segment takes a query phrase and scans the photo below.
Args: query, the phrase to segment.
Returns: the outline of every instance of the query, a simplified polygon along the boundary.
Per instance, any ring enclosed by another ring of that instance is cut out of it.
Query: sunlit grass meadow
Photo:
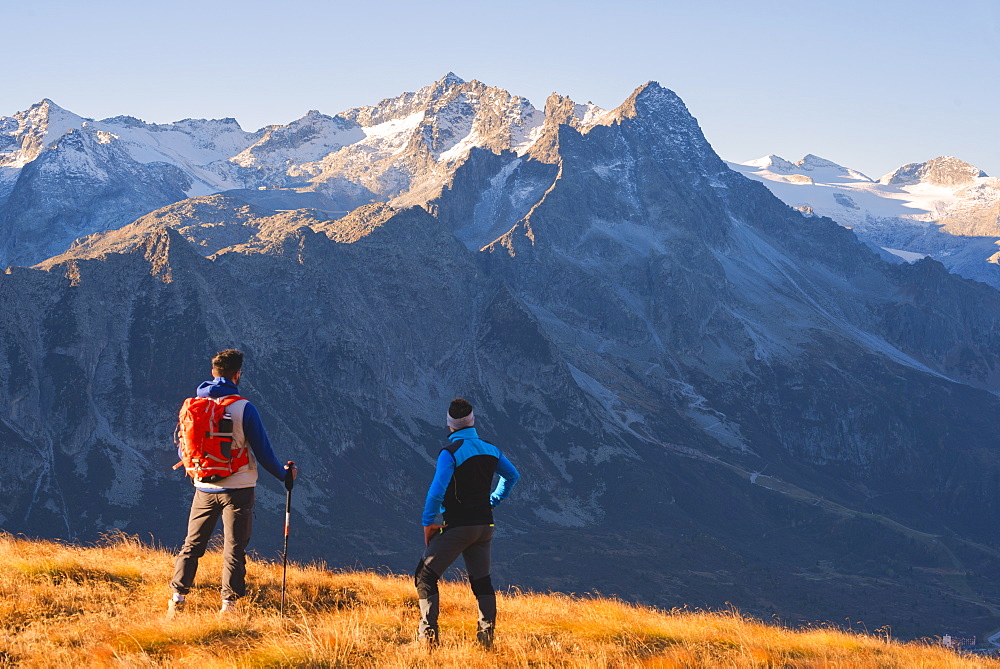
[[[611,599],[513,591],[500,594],[497,645],[491,652],[475,645],[475,602],[465,583],[442,584],[442,645],[433,652],[413,642],[418,612],[411,578],[367,572],[331,571],[320,565],[289,565],[286,618],[279,618],[281,564],[253,560],[248,566],[250,591],[235,616],[218,617],[220,554],[212,551],[202,559],[198,587],[189,595],[185,612],[170,622],[165,616],[174,556],[127,536],[112,537],[98,546],[84,547],[0,535],[0,665],[34,667],[238,667],[630,667],[934,667],[1000,667],[1000,662],[958,655],[931,644],[901,644],[876,634],[847,633],[831,628],[793,630],[755,620],[734,611],[719,613],[654,610]]]

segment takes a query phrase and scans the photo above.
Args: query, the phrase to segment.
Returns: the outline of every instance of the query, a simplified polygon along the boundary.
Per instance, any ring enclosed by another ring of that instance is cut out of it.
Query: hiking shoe
[[[476,639],[479,646],[485,650],[491,650],[494,642],[494,634],[492,629],[488,630],[481,630],[477,632]]]
[[[418,633],[415,643],[418,646],[431,650],[438,647],[439,643],[439,638],[436,630],[427,630],[422,634]]]
[[[236,604],[235,600],[222,600],[220,611],[219,610],[220,615],[231,615],[236,613]]]
[[[172,620],[184,611],[185,603],[183,595],[175,593],[168,602],[168,610],[166,616],[167,620]]]

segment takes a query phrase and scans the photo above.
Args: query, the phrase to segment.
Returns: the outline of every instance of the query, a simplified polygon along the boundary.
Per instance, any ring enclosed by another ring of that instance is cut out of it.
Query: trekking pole
[[[285,522],[284,527],[283,566],[280,605],[280,617],[283,618],[284,612],[286,587],[288,542],[291,504],[291,492],[294,485],[294,473],[295,463],[292,461],[288,461],[285,467],[287,473],[284,482],[286,490]]]

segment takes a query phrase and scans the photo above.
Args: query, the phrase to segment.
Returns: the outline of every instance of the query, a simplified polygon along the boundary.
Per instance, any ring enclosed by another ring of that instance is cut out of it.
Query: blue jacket
[[[479,438],[475,428],[470,427],[455,431],[449,435],[450,444],[439,452],[435,474],[427,494],[422,520],[424,526],[432,525],[438,513],[444,513],[445,523],[452,526],[465,525],[492,524],[492,509],[507,497],[520,476],[516,469],[497,447]],[[494,472],[500,476],[496,489],[490,492]]]
[[[243,411],[243,429],[244,435],[256,459],[257,463],[279,480],[284,481],[287,473],[283,464],[276,457],[258,412],[251,402],[247,402]],[[239,394],[239,388],[231,381],[223,377],[216,377],[211,381],[202,382],[197,390],[196,397],[222,397],[230,395]],[[226,488],[214,488],[205,492],[225,492]]]

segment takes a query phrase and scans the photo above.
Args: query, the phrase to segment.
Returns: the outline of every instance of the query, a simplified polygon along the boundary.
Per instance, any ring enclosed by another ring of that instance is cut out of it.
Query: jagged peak
[[[75,121],[82,121],[89,120],[63,108],[47,97],[33,104],[26,110],[15,115],[16,116],[47,120],[55,118],[65,119]]]
[[[568,122],[573,115],[572,111],[576,107],[576,103],[569,97],[553,91],[546,99],[544,106],[544,112],[546,120],[552,117],[559,117],[559,122]]]
[[[422,99],[426,103],[431,103],[449,95],[456,87],[463,86],[469,83],[459,77],[452,72],[450,72],[438,80],[428,85],[421,88],[415,93],[404,93],[400,96],[384,100],[378,105],[381,106],[390,103],[398,104],[405,101],[413,101]],[[474,79],[472,83],[476,83]]]
[[[47,97],[25,109],[9,117],[0,117],[0,133],[3,137],[6,149],[3,163],[6,167],[19,168],[36,159],[46,147],[52,146],[67,134],[81,127],[91,120],[77,115],[62,108]],[[8,150],[12,145],[17,147],[12,153]]]
[[[544,107],[544,119],[542,129],[539,135],[527,150],[527,154],[535,160],[547,163],[557,163],[559,159],[558,150],[558,128],[562,125],[568,125],[579,128],[580,121],[576,114],[577,104],[569,97],[553,92],[547,97]]]
[[[458,77],[452,72],[450,72],[437,81],[421,90],[421,92],[427,92],[429,100],[432,102],[448,96],[456,87],[463,86],[469,83]],[[477,83],[474,79],[472,83]]]
[[[35,112],[56,113],[60,113],[76,116],[76,115],[62,107],[49,98],[45,97],[30,106],[27,111],[28,113]]]
[[[575,105],[574,101],[569,97],[553,91],[546,99],[544,107],[546,115],[548,114],[550,109],[558,109],[567,105]]]
[[[337,117],[362,127],[367,127],[402,118],[428,108],[454,88],[467,83],[452,72],[450,72],[440,79],[415,91],[408,91],[394,97],[384,99],[373,105],[368,105],[343,111]]]
[[[449,71],[448,73],[436,82],[437,85],[449,87],[452,86],[467,83],[466,81],[459,77],[453,72]]]
[[[638,117],[667,117],[672,126],[676,127],[680,124],[685,125],[698,125],[679,96],[671,90],[664,87],[654,80],[641,85],[618,107],[605,114],[601,120],[602,125]]]
[[[611,111],[606,111],[592,104],[578,106],[568,97],[553,92],[546,101],[544,131],[528,152],[534,159],[550,163],[558,162],[559,143],[558,126],[568,125],[585,134],[600,128],[623,124],[627,121],[639,121],[634,124],[638,132],[646,134],[650,142],[665,142],[687,153],[688,157],[700,164],[703,171],[717,173],[722,163],[705,138],[697,122],[678,95],[655,81],[649,81],[635,89],[623,103]]]
[[[676,93],[664,87],[656,81],[651,80],[637,87],[633,94],[636,98],[645,97],[664,97],[674,99],[679,99]]]

